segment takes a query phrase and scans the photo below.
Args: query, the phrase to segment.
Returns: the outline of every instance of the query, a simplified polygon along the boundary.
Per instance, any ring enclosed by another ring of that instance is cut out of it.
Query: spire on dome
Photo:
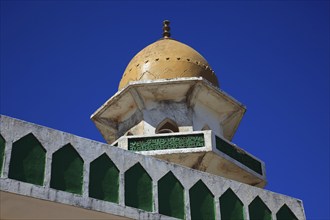
[[[163,23],[163,38],[170,38],[171,35],[170,30],[170,26],[169,28],[170,21],[168,20],[164,20]]]

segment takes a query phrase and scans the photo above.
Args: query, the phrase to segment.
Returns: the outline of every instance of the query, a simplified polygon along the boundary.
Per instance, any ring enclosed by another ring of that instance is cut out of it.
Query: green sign
[[[170,149],[189,148],[202,147],[205,145],[204,142],[204,134],[193,134],[191,135],[183,135],[167,136],[149,137],[133,138],[129,138],[128,141],[128,149],[134,151],[142,151],[159,150]]]

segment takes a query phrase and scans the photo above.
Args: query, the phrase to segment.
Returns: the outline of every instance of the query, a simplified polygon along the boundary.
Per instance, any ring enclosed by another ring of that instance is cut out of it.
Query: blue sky
[[[307,219],[329,219],[329,52],[329,1],[151,1],[142,2],[114,1],[1,1],[1,80],[0,84],[1,114],[6,115],[100,141],[104,141],[89,117],[101,105],[116,92],[123,72],[131,58],[140,50],[161,37],[162,20],[167,19],[171,21],[172,37],[195,48],[206,58],[218,77],[222,89],[247,106],[247,111],[233,140],[239,146],[266,162],[268,182],[266,189],[298,198],[303,200]]]

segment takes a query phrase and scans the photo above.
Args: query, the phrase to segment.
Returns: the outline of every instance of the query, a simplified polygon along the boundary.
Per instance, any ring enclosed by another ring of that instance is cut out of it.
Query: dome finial
[[[170,30],[170,26],[169,28],[170,21],[168,20],[164,20],[163,23],[163,38],[170,38],[171,35]]]

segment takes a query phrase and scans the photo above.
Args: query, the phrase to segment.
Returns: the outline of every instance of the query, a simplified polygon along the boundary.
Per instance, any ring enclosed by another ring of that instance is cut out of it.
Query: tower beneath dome
[[[189,220],[210,219],[232,220],[247,219],[306,220],[302,200],[261,189],[266,185],[265,167],[263,162],[231,142],[245,110],[244,106],[220,89],[217,78],[207,62],[200,54],[190,47],[171,38],[169,21],[164,21],[163,38],[145,48],[134,57],[126,69],[116,94],[103,104],[91,117],[109,145],[31,123],[0,115],[0,218],[9,219],[140,219],[185,219]]]
[[[107,142],[118,147],[148,155],[199,170],[218,175],[259,187],[264,187],[266,183],[265,167],[262,161],[230,142],[231,141],[246,110],[245,106],[221,90],[216,75],[204,57],[191,47],[172,38],[170,33],[169,21],[164,21],[163,32],[163,38],[147,46],[135,55],[126,68],[119,85],[119,91],[99,108],[91,117],[93,121]]]

